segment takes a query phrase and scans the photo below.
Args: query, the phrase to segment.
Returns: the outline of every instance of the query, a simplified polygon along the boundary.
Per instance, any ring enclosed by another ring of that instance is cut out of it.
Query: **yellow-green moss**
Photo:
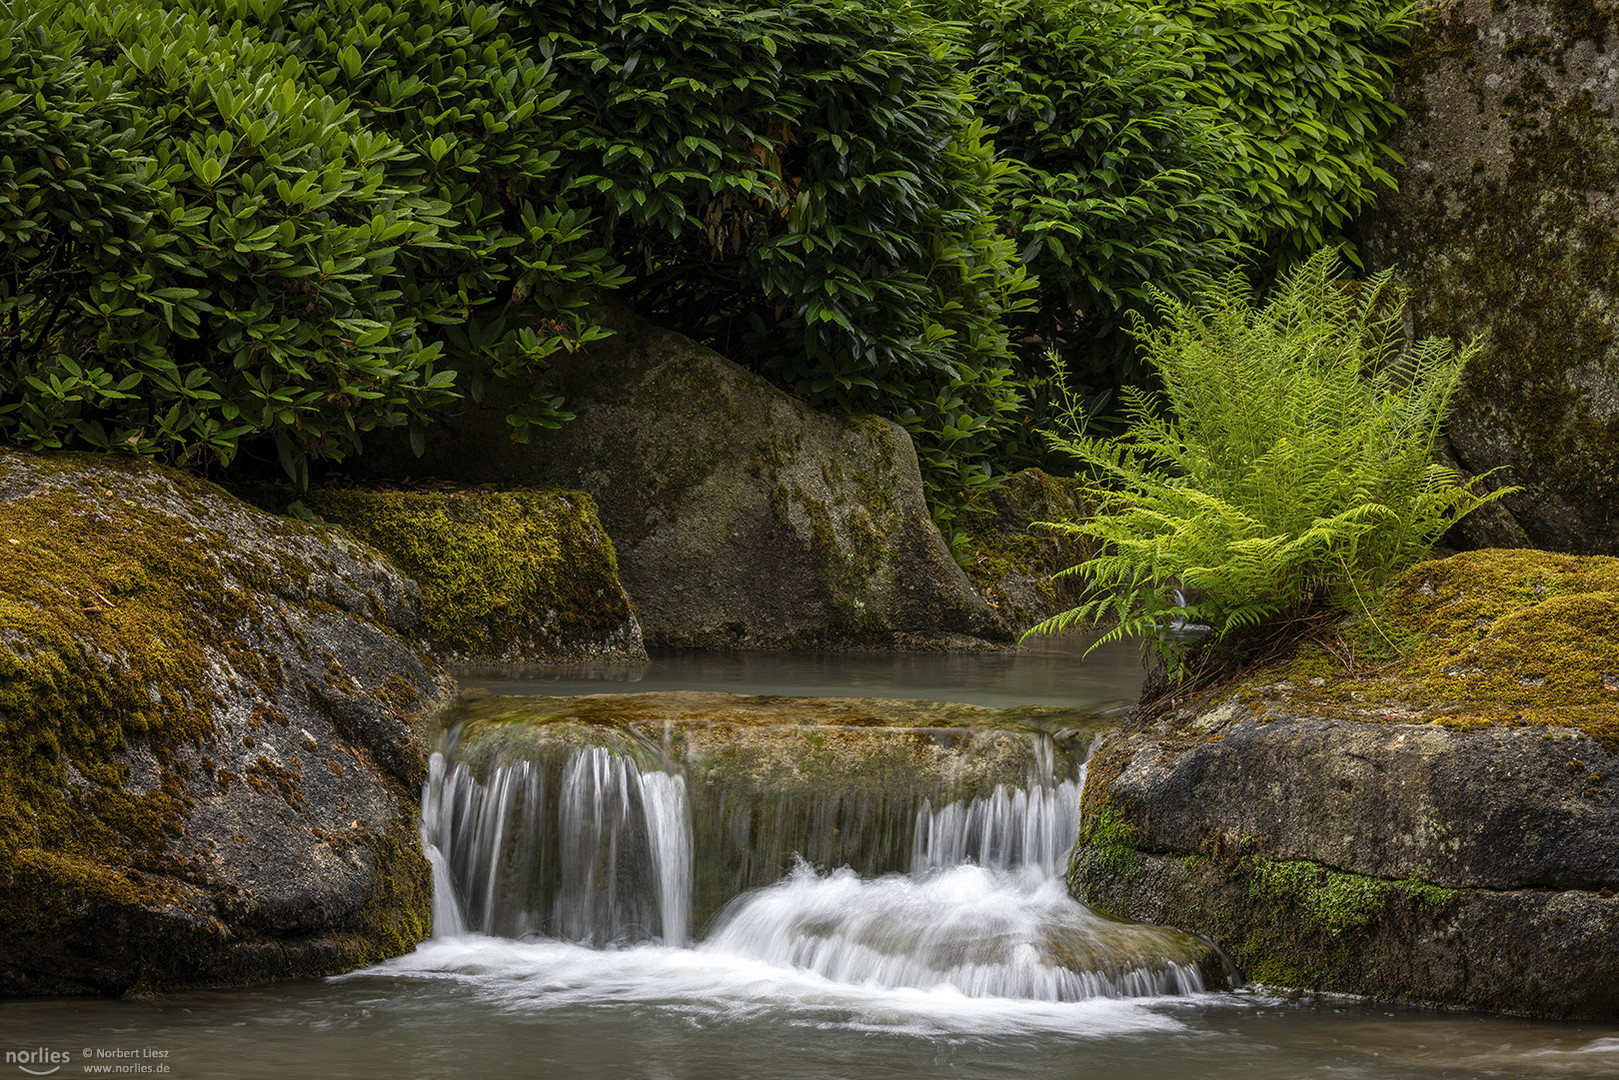
[[[1382,985],[1376,957],[1366,946],[1385,921],[1431,924],[1462,891],[1437,887],[1415,879],[1389,880],[1342,872],[1307,861],[1276,861],[1257,854],[1215,860],[1222,875],[1245,895],[1246,902],[1225,912],[1213,934],[1252,980],[1273,986],[1363,992]]]
[[[201,740],[211,729],[205,645],[247,679],[267,675],[273,661],[219,628],[246,624],[256,617],[244,595],[245,584],[225,571],[218,536],[201,529],[186,533],[183,519],[129,496],[155,466],[63,455],[27,458],[29,472],[48,474],[93,460],[100,475],[118,477],[106,483],[79,478],[6,502],[0,549],[0,853],[34,848],[85,861],[86,873],[103,864],[168,869],[152,863],[166,835],[177,831],[187,808],[183,779],[170,765],[166,750],[182,741]],[[142,794],[126,785],[129,769],[117,756],[137,737],[158,756],[158,783]],[[236,578],[292,575],[304,570],[236,556],[230,563]],[[159,471],[184,499],[228,499],[216,489],[179,473]],[[13,477],[20,459],[0,456],[0,477]]]
[[[1119,877],[1130,875],[1136,868],[1137,860],[1136,842],[1140,832],[1139,828],[1131,823],[1113,806],[1103,801],[1089,808],[1082,823],[1078,844],[1091,850],[1102,872]]]
[[[305,500],[312,509],[387,555],[421,587],[426,634],[438,646],[457,656],[543,659],[581,645],[600,645],[622,632],[634,612],[619,580],[614,548],[598,523],[595,502],[584,493],[532,489],[501,491],[480,490],[392,491],[329,488],[312,491]]]
[[[1288,664],[1265,671],[1242,692],[1246,697],[1272,696],[1291,710],[1370,721],[1429,722],[1455,728],[1546,725],[1573,727],[1619,750],[1619,559],[1500,549],[1466,553],[1417,565],[1399,576],[1357,623],[1331,639],[1310,643]]]

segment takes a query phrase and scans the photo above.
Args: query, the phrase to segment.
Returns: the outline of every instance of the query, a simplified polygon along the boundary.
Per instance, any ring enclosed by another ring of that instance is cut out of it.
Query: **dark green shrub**
[[[1255,215],[1236,195],[1241,132],[1228,128],[1213,108],[1188,103],[1194,92],[1175,28],[1150,6],[1088,0],[937,0],[936,11],[968,27],[969,69],[978,112],[996,128],[995,143],[1003,155],[1019,164],[1001,177],[997,204],[1028,268],[1040,280],[1038,310],[1021,321],[1040,341],[1071,356],[1083,335],[1092,335],[1131,303],[1144,300],[1149,286],[1184,295],[1201,275],[1234,266],[1255,229]]]
[[[1012,244],[999,227],[991,202],[1003,170],[968,105],[957,32],[903,4],[824,0],[777,6],[734,0],[601,4],[593,0],[539,0],[512,8],[529,41],[549,57],[581,125],[565,161],[573,195],[594,194],[611,248],[637,277],[627,290],[644,313],[717,345],[721,351],[821,405],[894,415],[916,434],[925,469],[937,486],[966,486],[988,476],[988,458],[1017,403],[1005,322],[1027,284]]]
[[[1236,176],[1241,197],[1257,211],[1256,241],[1285,264],[1341,241],[1342,227],[1375,198],[1379,186],[1394,186],[1379,161],[1395,156],[1384,140],[1404,113],[1394,104],[1387,56],[1409,22],[1412,0],[1193,0],[1189,3],[1164,4],[1159,10],[1177,26],[1191,68],[1190,97],[1236,123],[1245,134]]]
[[[1096,414],[1113,392],[1146,377],[1125,327],[1125,313],[1140,309],[1148,288],[1188,299],[1207,275],[1260,257],[1277,266],[1321,248],[1388,178],[1377,161],[1389,148],[1381,141],[1397,118],[1381,53],[1390,46],[1409,5],[1403,0],[1356,0],[1348,5],[1317,0],[1204,0],[1190,5],[1127,0],[932,0],[931,10],[965,25],[976,108],[995,129],[998,151],[1017,166],[1001,176],[996,206],[1038,284],[1038,305],[1015,320],[1038,430],[1052,419],[1041,355],[1048,349]],[[1009,449],[1039,461],[1039,443]]]
[[[374,428],[420,422],[454,397],[455,365],[477,351],[500,373],[533,369],[549,351],[590,332],[559,320],[582,301],[581,287],[600,277],[603,254],[581,246],[583,219],[521,196],[555,164],[536,149],[549,143],[559,101],[547,73],[522,55],[483,11],[437,0],[413,0],[394,11],[353,1],[142,4],[84,0],[34,8],[0,26],[0,426],[9,440],[34,448],[83,443],[194,462],[230,462],[244,445],[272,447],[289,473],[303,479],[311,459],[342,460]],[[506,310],[520,294],[544,298],[520,330],[482,313]],[[376,99],[361,102],[336,85],[343,78]],[[498,121],[477,106],[498,101]],[[527,419],[546,420],[547,399]]]

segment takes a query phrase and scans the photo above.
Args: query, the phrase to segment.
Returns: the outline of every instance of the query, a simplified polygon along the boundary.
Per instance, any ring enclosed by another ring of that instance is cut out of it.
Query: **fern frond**
[[[1455,520],[1514,489],[1482,492],[1433,460],[1433,447],[1475,344],[1403,340],[1400,292],[1386,271],[1350,287],[1335,252],[1328,249],[1298,265],[1259,307],[1250,283],[1238,273],[1208,282],[1194,303],[1151,289],[1157,322],[1133,315],[1133,331],[1164,389],[1158,397],[1133,389],[1122,396],[1128,431],[1116,442],[1078,436],[1048,440],[1089,468],[1110,490],[1094,518],[1067,527],[1101,544],[1104,554],[1073,569],[1095,592],[1085,604],[1040,623],[1031,633],[1057,632],[1083,621],[1114,620],[1103,642],[1137,634],[1173,651],[1164,627],[1173,619],[1208,623],[1222,640],[1319,601],[1346,606],[1419,558]]]

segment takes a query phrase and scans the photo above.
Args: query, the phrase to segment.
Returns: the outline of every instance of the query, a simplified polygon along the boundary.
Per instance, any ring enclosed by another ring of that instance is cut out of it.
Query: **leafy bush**
[[[354,0],[226,0],[169,4],[63,0],[0,21],[0,432],[30,448],[85,444],[197,462],[229,463],[244,446],[265,446],[294,477],[305,478],[311,459],[342,460],[374,428],[418,423],[454,398],[455,366],[479,351],[503,371],[529,370],[590,330],[561,322],[583,302],[583,286],[609,278],[604,254],[581,244],[583,218],[523,196],[556,165],[549,148],[560,99],[547,72],[516,49],[484,11],[439,0],[410,0],[395,11]],[[523,296],[541,299],[521,328],[479,316]],[[544,403],[524,419],[555,422]]]
[[[988,457],[1019,403],[1004,320],[1025,303],[1026,276],[992,211],[996,184],[1005,170],[970,109],[957,33],[906,4],[841,0],[766,5],[746,0],[598,3],[594,0],[534,0],[513,8],[516,32],[550,59],[580,123],[564,160],[570,194],[595,199],[609,246],[636,276],[626,291],[644,313],[717,346],[722,352],[821,405],[893,415],[917,436],[925,470],[938,487],[964,487],[988,476]]]
[[[1243,133],[1235,179],[1239,198],[1255,209],[1258,221],[1252,238],[1286,265],[1341,239],[1342,227],[1375,198],[1378,186],[1395,186],[1378,161],[1396,156],[1385,140],[1403,114],[1394,103],[1388,54],[1409,22],[1412,0],[1194,0],[1158,8],[1174,25],[1192,70],[1188,84],[1191,99],[1235,122]]]
[[[1387,68],[1380,54],[1392,44],[1409,5],[1405,0],[1288,0],[1280,5],[1242,0],[1213,0],[1173,5],[1145,0],[934,0],[930,9],[965,26],[976,109],[995,128],[998,151],[1017,164],[1000,178],[996,206],[1038,283],[1038,306],[1015,318],[1016,337],[1026,344],[1022,370],[1036,376],[1047,348],[1054,349],[1058,367],[1099,412],[1119,387],[1143,379],[1125,313],[1144,308],[1150,289],[1189,299],[1205,277],[1266,253],[1281,266],[1324,245],[1389,177],[1377,164],[1399,110],[1391,104]],[[1037,428],[1052,420],[1049,390],[1035,377],[1030,392]]]
[[[1241,131],[1222,122],[1216,109],[1187,102],[1194,90],[1174,26],[1149,6],[1090,0],[940,0],[934,10],[967,26],[970,74],[978,112],[996,128],[996,147],[1019,165],[1002,176],[996,201],[1006,225],[1015,231],[1022,260],[1040,281],[1038,318],[1023,320],[1044,345],[1076,340],[1135,301],[1145,301],[1149,285],[1184,295],[1199,275],[1231,267],[1244,252],[1244,241],[1254,232],[1256,217],[1236,195]]]
[[[1104,641],[1144,633],[1172,654],[1175,644],[1163,631],[1176,620],[1210,625],[1218,640],[1230,642],[1255,625],[1324,605],[1349,610],[1395,573],[1423,557],[1437,537],[1461,516],[1503,494],[1476,495],[1452,470],[1432,463],[1433,446],[1472,346],[1458,350],[1448,341],[1430,339],[1407,345],[1387,273],[1353,288],[1335,272],[1339,255],[1329,249],[1307,260],[1281,282],[1268,304],[1257,308],[1246,280],[1234,274],[1206,288],[1196,305],[1157,295],[1161,326],[1136,319],[1136,333],[1164,388],[1162,398],[1131,391],[1129,433],[1118,442],[1057,437],[1058,444],[1115,486],[1091,521],[1051,526],[1107,544],[1105,553],[1070,570],[1096,589],[1093,599],[1038,626],[1033,633],[1055,632],[1087,619],[1117,619]]]

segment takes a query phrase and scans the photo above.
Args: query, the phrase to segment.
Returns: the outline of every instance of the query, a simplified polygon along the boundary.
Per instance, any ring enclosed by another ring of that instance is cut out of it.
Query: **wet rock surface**
[[[427,931],[428,875],[415,830],[416,805],[425,775],[424,719],[443,705],[450,682],[408,638],[420,617],[415,586],[372,552],[335,531],[271,517],[198,480],[141,462],[84,455],[35,455],[0,451],[0,502],[8,527],[0,567],[0,994],[121,993],[233,984],[346,970],[410,949]]]

